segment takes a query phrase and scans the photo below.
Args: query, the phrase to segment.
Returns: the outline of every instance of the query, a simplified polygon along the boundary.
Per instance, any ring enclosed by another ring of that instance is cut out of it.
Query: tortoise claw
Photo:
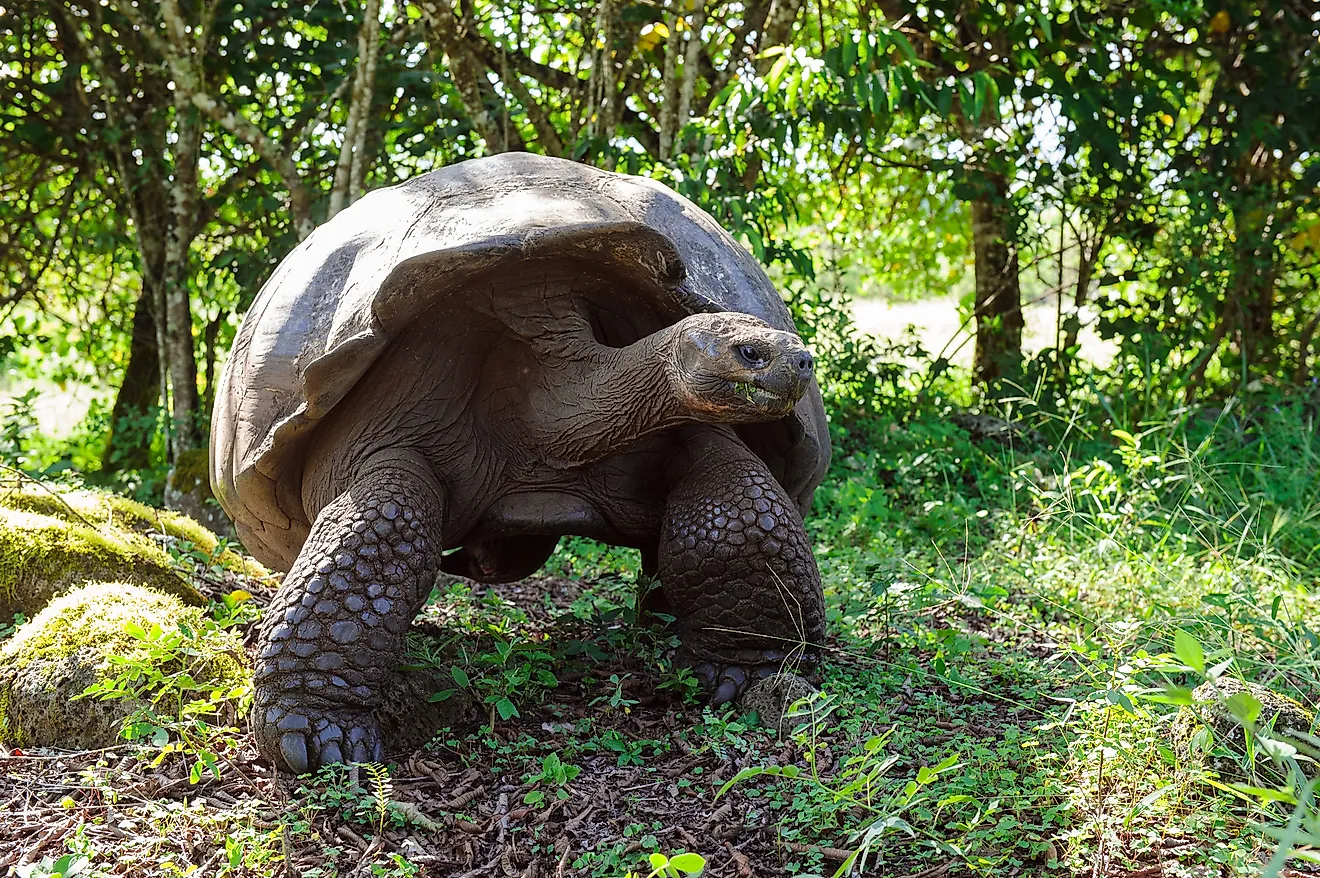
[[[296,774],[304,774],[332,763],[378,761],[384,755],[380,731],[374,718],[370,713],[347,707],[337,709],[309,706],[288,697],[254,710],[253,730],[264,751],[278,754],[282,767]],[[266,748],[267,741],[276,746]]]
[[[714,707],[735,701],[756,681],[770,677],[783,671],[787,655],[780,650],[741,650],[735,660],[726,664],[718,664],[707,661],[699,662],[684,662],[680,657],[680,664],[686,664],[707,691],[711,692],[708,703]]]
[[[740,693],[738,685],[734,680],[725,678],[720,684],[711,697],[709,703],[713,707],[719,706],[733,701]]]
[[[287,768],[295,774],[304,774],[308,772],[309,764],[305,736],[299,732],[290,732],[281,736],[280,743],[280,753]]]

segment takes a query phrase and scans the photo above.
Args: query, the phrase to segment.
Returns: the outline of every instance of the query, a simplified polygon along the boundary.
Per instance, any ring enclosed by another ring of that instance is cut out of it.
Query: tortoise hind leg
[[[445,556],[441,563],[442,571],[467,578],[476,582],[489,584],[514,582],[531,576],[541,569],[556,549],[560,538],[553,535],[525,535],[512,537],[497,538],[471,543]]]
[[[820,579],[805,530],[795,506],[759,458],[729,432],[697,426],[681,432],[679,450],[669,465],[670,485],[659,546],[658,571],[666,597],[682,625],[682,658],[713,691],[713,705],[735,699],[753,678],[775,672],[788,660],[811,654],[824,638],[824,608]]]
[[[383,750],[379,727],[372,711],[379,706],[382,687],[403,661],[407,628],[429,594],[440,564],[443,493],[432,472],[419,457],[398,453],[372,458],[349,490],[319,512],[309,537],[270,608],[260,637],[252,724],[260,751],[278,764],[300,774],[332,762],[380,760]]]

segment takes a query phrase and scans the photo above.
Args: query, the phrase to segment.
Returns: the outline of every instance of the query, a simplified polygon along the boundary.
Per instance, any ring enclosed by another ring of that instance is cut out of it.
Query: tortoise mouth
[[[806,388],[785,392],[784,389],[765,386],[758,378],[750,382],[730,381],[729,386],[730,392],[737,402],[750,403],[755,409],[779,415],[785,414],[792,409]]]
[[[727,379],[724,383],[721,402],[729,411],[741,415],[769,419],[782,417],[790,413],[807,390],[807,380],[785,380],[781,375],[758,375],[740,379]]]

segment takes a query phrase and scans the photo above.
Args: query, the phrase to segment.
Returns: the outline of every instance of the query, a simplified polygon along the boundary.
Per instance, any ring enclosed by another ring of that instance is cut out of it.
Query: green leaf
[[[692,875],[699,875],[704,869],[706,862],[702,856],[696,853],[686,852],[670,858],[668,862],[669,866],[681,872]]]
[[[784,76],[794,57],[789,53],[785,52],[779,57],[771,68],[767,75],[766,82],[767,89],[772,92],[777,91]]]
[[[519,714],[517,709],[513,702],[506,698],[502,698],[494,704],[501,719],[507,720]]]
[[[669,860],[663,853],[655,852],[649,855],[648,860],[653,869],[659,871],[664,869],[668,864]]]
[[[1112,434],[1120,440],[1123,444],[1134,448],[1139,446],[1139,440],[1129,432],[1121,429],[1115,429]]]
[[[1260,715],[1262,708],[1261,702],[1250,693],[1242,690],[1230,696],[1226,701],[1226,705],[1230,713],[1238,720],[1244,724],[1254,723]]]
[[[1126,694],[1119,690],[1108,690],[1106,693],[1106,699],[1111,703],[1121,707],[1127,712],[1134,715],[1136,714],[1135,708],[1131,700]]]
[[[1053,23],[1048,12],[1042,11],[1038,13],[1038,22],[1047,42],[1053,40],[1053,34],[1052,27]]]
[[[1175,641],[1174,650],[1177,657],[1183,664],[1197,673],[1204,676],[1206,668],[1203,648],[1193,635],[1182,629],[1175,631]]]
[[[1285,788],[1275,789],[1263,788],[1240,783],[1234,783],[1229,786],[1238,792],[1259,798],[1265,802],[1279,802],[1289,805],[1297,805],[1296,796],[1289,790]]]
[[[1155,703],[1162,703],[1183,706],[1191,706],[1194,702],[1191,690],[1185,687],[1169,686],[1160,693],[1143,693],[1139,695],[1142,700]]]
[[[458,685],[463,688],[470,688],[470,679],[467,673],[461,668],[457,666],[451,666],[450,672],[451,676]]]

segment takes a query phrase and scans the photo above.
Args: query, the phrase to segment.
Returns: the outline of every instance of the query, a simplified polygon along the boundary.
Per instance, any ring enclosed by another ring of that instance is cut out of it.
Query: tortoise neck
[[[672,353],[676,327],[668,327],[625,347],[615,348],[600,344],[589,333],[576,335],[571,341],[561,335],[555,362],[547,364],[545,383],[529,397],[528,423],[534,444],[544,452],[546,462],[565,467],[580,466],[608,457],[643,437],[695,419],[678,394],[677,372]]]

